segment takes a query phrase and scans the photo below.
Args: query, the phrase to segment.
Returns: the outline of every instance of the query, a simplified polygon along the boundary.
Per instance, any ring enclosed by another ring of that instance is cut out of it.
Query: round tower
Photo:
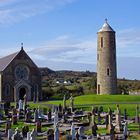
[[[97,94],[116,94],[117,92],[117,77],[116,60],[116,45],[115,32],[108,23],[107,20],[106,20],[104,24],[100,30],[98,31],[97,36],[98,34],[97,49]]]

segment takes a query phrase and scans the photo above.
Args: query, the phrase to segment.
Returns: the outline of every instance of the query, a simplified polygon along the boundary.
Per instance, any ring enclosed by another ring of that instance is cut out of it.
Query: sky
[[[140,80],[140,18],[139,14],[140,12],[139,4],[140,6],[140,0],[0,0],[0,57],[19,51],[21,47],[21,43],[25,44],[24,45],[24,49],[27,53],[39,67],[47,67],[54,70],[68,70],[85,71],[87,70],[96,72],[97,39],[97,32],[102,26],[106,17],[111,27],[116,31],[117,63],[118,78],[138,79]]]

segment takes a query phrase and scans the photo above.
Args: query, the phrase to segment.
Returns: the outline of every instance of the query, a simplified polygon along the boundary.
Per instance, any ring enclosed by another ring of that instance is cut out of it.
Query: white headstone
[[[13,133],[12,129],[8,129],[8,140],[11,140],[11,136],[12,138]]]
[[[58,114],[57,110],[55,110],[54,119],[54,128],[56,128],[58,121]]]
[[[27,140],[30,140],[31,134],[29,131],[27,134]]]
[[[21,100],[19,100],[19,110],[23,110],[23,101]]]

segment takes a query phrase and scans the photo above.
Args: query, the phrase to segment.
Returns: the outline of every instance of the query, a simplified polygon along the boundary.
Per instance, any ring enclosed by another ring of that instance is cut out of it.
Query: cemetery
[[[6,102],[1,104],[0,117],[0,139],[3,140],[82,140],[86,139],[91,140],[121,140],[130,139],[134,137],[139,135],[140,131],[139,110],[139,106],[136,102],[132,104],[124,104],[124,106],[120,101],[120,105],[115,103],[109,106],[105,105],[100,106],[96,104],[90,105],[90,107],[85,108],[85,105],[82,106],[82,102],[79,102],[79,107],[77,104],[77,99],[71,95],[69,99],[64,95],[63,101],[52,104],[52,102],[48,102],[48,104],[44,102],[28,102],[25,95],[23,100],[19,100],[18,103],[10,103]],[[129,114],[130,105],[133,107],[133,114]],[[122,108],[123,105],[125,108]]]

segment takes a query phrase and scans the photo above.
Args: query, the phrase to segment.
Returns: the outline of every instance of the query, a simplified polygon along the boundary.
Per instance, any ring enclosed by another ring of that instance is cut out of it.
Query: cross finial
[[[105,20],[105,23],[107,23],[107,17]]]
[[[23,43],[21,43],[21,50],[23,50]]]

